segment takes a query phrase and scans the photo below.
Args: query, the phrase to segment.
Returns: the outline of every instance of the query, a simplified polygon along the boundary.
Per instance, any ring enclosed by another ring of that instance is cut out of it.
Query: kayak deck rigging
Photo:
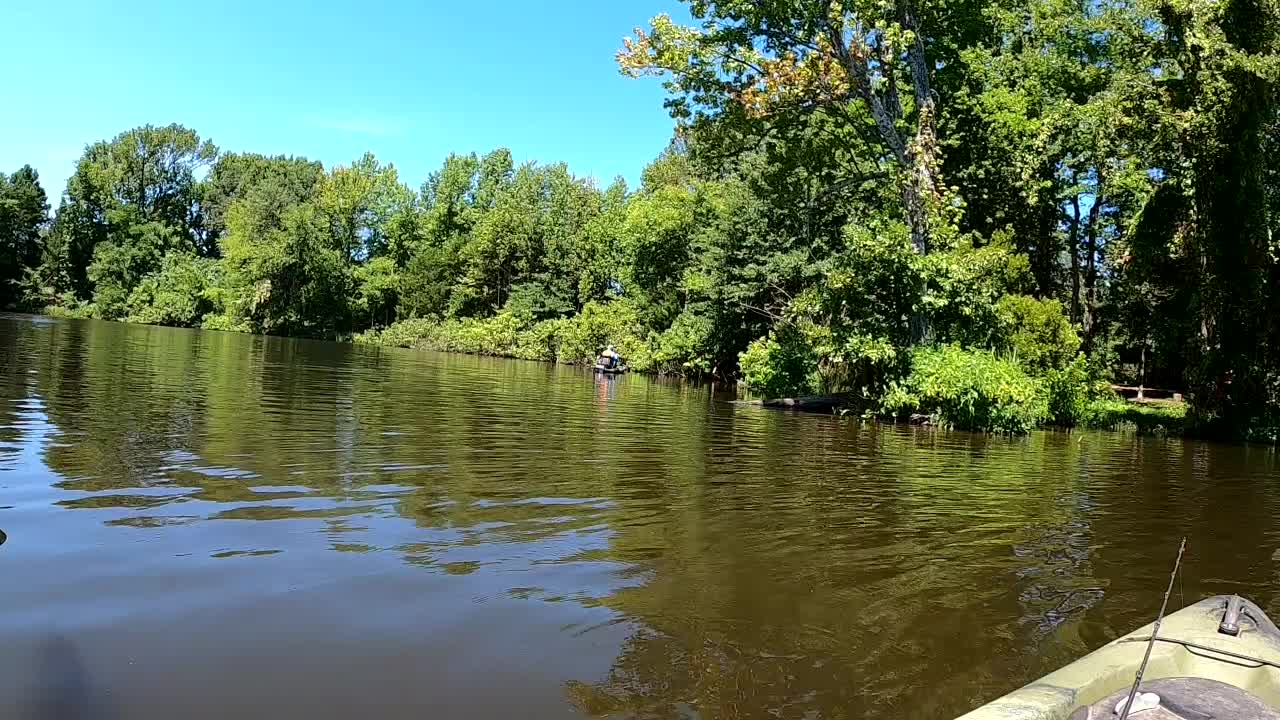
[[[962,716],[960,720],[1112,720],[1118,717],[1129,694],[1136,671],[1151,645],[1150,660],[1139,689],[1142,694],[1155,693],[1156,707],[1130,710],[1132,720],[1280,720],[1280,630],[1255,603],[1233,596],[1213,596],[1166,616],[1153,644],[1154,622],[1126,635],[1020,689]]]

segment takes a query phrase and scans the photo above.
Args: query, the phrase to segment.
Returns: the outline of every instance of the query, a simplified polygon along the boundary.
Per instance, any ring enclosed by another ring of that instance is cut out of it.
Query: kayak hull
[[[1237,717],[1280,718],[1280,631],[1253,602],[1242,601],[1248,621],[1242,621],[1238,637],[1218,632],[1229,596],[1215,596],[1190,605],[1165,617],[1144,676],[1142,691],[1168,695],[1168,702],[1199,702],[1220,720]],[[1113,703],[1127,696],[1148,644],[1154,622],[1126,635],[1028,685],[962,716],[957,720],[1074,720],[1113,717]],[[1133,718],[1163,717],[1145,712]],[[1238,711],[1224,712],[1224,707],[1240,706]]]
[[[608,375],[619,375],[625,373],[628,369],[624,366],[616,367],[612,368],[601,365],[595,365],[595,372]]]

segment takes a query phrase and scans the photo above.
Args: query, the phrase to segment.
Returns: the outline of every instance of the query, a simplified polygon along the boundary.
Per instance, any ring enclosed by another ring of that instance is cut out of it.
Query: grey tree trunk
[[[1080,275],[1079,240],[1080,223],[1081,217],[1079,193],[1072,196],[1072,214],[1068,238],[1071,284],[1072,289],[1070,311],[1070,318],[1073,323],[1080,323],[1081,288]],[[1075,178],[1073,173],[1073,185],[1075,182]]]

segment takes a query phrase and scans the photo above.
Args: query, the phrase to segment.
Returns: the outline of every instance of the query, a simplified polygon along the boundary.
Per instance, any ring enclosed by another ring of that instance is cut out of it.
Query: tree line
[[[1017,430],[1045,422],[1081,424],[1111,380],[1184,390],[1192,428],[1239,437],[1274,437],[1280,425],[1280,247],[1272,237],[1280,185],[1276,91],[1280,12],[1272,0],[891,0],[719,1],[692,3],[693,27],[660,15],[626,41],[617,58],[623,74],[662,76],[677,134],[632,189],[619,179],[604,188],[558,164],[514,164],[509,150],[451,156],[415,191],[372,155],[330,169],[304,158],[223,152],[189,128],[145,126],[87,147],[51,219],[34,170],[0,177],[0,302],[12,307],[161,324],[370,341],[582,363],[612,342],[637,369],[743,380],[764,393],[840,392],[870,414],[928,415],[957,426]]]

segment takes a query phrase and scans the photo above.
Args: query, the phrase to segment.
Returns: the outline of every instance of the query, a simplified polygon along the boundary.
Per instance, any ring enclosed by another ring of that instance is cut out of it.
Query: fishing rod
[[[1165,594],[1141,663],[1135,677],[1134,683],[1129,692],[1122,711],[1119,715],[1119,720],[1127,720],[1133,703],[1138,691],[1154,646],[1157,639],[1165,611],[1167,606],[1186,546],[1186,537],[1184,536],[1181,541],[1176,560],[1170,578],[1168,587]]]

